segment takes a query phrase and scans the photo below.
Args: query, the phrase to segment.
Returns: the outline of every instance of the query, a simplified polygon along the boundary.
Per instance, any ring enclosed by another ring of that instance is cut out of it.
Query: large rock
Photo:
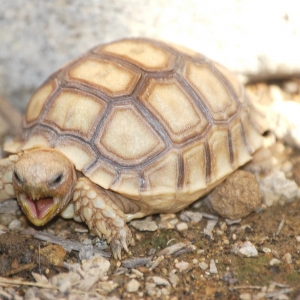
[[[281,1],[211,0],[175,0],[171,1],[149,0],[104,1],[58,0],[54,1],[26,0],[5,0],[1,2],[0,19],[0,92],[20,108],[24,109],[31,93],[50,74],[67,61],[96,44],[130,36],[142,36],[153,37],[179,43],[195,49],[222,63],[231,69],[246,75],[248,79],[276,76],[285,76],[300,71],[300,20],[299,15],[300,5],[298,0]]]

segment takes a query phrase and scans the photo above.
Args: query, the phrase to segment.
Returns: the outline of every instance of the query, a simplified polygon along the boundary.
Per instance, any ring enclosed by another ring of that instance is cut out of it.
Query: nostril
[[[20,175],[18,174],[16,170],[14,170],[13,175],[15,182],[20,185],[23,184],[23,180],[22,180]]]
[[[61,183],[63,178],[63,174],[61,173],[59,173],[55,175],[48,183],[48,184],[50,187],[54,187],[60,184]]]

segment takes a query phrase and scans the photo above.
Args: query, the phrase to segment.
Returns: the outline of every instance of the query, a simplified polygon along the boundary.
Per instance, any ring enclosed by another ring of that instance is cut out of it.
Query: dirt
[[[110,267],[106,277],[97,282],[94,287],[87,291],[77,292],[70,290],[66,292],[53,290],[43,287],[32,287],[37,280],[34,274],[43,275],[48,280],[57,275],[67,273],[66,264],[80,263],[79,251],[66,251],[60,246],[36,239],[31,235],[22,234],[23,230],[32,227],[19,212],[14,215],[22,224],[16,230],[8,230],[9,225],[0,228],[4,233],[0,235],[0,299],[29,299],[29,294],[41,299],[70,299],[73,292],[78,296],[71,299],[82,299],[84,293],[88,299],[225,299],[300,299],[300,200],[282,206],[278,204],[243,218],[240,223],[229,225],[223,219],[219,219],[211,234],[204,233],[210,219],[204,218],[199,222],[187,222],[187,230],[169,229],[158,229],[152,232],[141,232],[129,225],[133,234],[135,245],[131,246],[129,254],[123,252],[123,260],[148,257],[155,260],[159,251],[181,242],[193,245],[177,252],[163,256],[156,266],[147,264],[137,266],[133,269],[123,267],[121,262],[110,258]],[[61,238],[82,242],[87,239],[96,240],[94,236],[87,231],[87,227],[74,221],[55,218],[52,222],[42,229]],[[236,244],[241,244],[246,241],[252,242],[258,253],[256,257],[250,257],[234,254],[232,250]],[[299,183],[299,162],[292,171],[292,179]],[[290,159],[300,156],[298,151],[287,151]],[[128,283],[135,279],[138,284],[133,292]],[[158,225],[164,223],[160,215],[152,218]],[[212,260],[216,263],[217,274],[213,274],[211,266]],[[185,210],[203,212],[203,208],[190,207]],[[205,271],[198,264],[206,263],[208,267]],[[180,220],[182,211],[173,218]],[[26,285],[21,283],[15,280],[27,281]],[[4,284],[3,278],[11,279]],[[162,280],[167,280],[168,284]]]
[[[158,276],[168,279],[170,270],[176,269],[175,264],[182,261],[186,262],[190,265],[187,270],[177,272],[179,279],[177,286],[170,289],[170,295],[161,297],[167,299],[240,299],[240,293],[256,294],[258,288],[268,287],[274,282],[287,286],[292,290],[289,294],[290,299],[296,299],[300,294],[300,244],[296,238],[300,233],[300,222],[299,218],[300,200],[282,207],[278,205],[260,213],[254,213],[243,219],[239,225],[226,226],[226,231],[222,230],[223,234],[214,233],[213,238],[202,233],[207,221],[205,218],[199,223],[189,223],[189,230],[183,231],[160,229],[154,232],[139,232],[131,227],[135,240],[135,246],[131,247],[131,254],[122,256],[124,260],[134,257],[144,257],[153,248],[156,252],[179,242],[188,241],[196,246],[196,250],[188,253],[166,256],[156,269],[151,270],[144,266],[135,268],[143,273],[145,278],[153,276]],[[42,274],[49,278],[61,272],[67,272],[66,268],[55,264],[49,259],[49,255],[40,254],[49,245],[30,236],[11,232],[0,236],[0,268],[1,276],[35,282],[32,272]],[[151,299],[144,290],[144,280],[139,280],[140,284],[139,293],[128,293],[125,287],[129,280],[128,274],[114,275],[119,263],[111,259],[111,266],[108,278],[119,285],[108,295],[126,299],[139,299],[141,291],[145,299]],[[250,240],[258,251],[258,256],[248,258],[236,255],[231,252],[232,245],[239,241],[245,241]],[[65,229],[70,231],[70,236],[76,237],[79,241],[82,234],[74,231],[79,226],[76,222],[58,219],[47,226],[54,232]],[[217,261],[218,274],[210,274],[206,271],[200,269],[199,262],[204,261],[209,264],[211,259]],[[71,263],[79,261],[77,252],[73,251],[66,254],[64,261]],[[20,296],[25,295],[30,286],[18,286],[17,292]],[[282,262],[278,265],[271,266],[270,261],[275,257]],[[291,256],[292,263],[285,262],[283,258],[288,252]],[[280,234],[276,233],[282,220],[286,220]],[[221,220],[214,231],[224,229],[224,224]],[[271,253],[264,253],[265,248],[271,249]],[[55,251],[63,251],[60,246],[51,246],[60,249]],[[245,288],[237,289],[241,286]]]

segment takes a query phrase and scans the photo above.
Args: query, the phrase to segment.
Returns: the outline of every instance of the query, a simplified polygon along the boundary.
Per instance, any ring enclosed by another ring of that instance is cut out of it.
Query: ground
[[[43,228],[34,228],[26,219],[17,206],[15,200],[10,200],[5,207],[0,205],[0,263],[0,299],[77,299],[227,299],[300,299],[300,202],[298,198],[294,201],[283,205],[278,204],[251,214],[240,222],[230,225],[220,217],[216,221],[216,215],[205,206],[198,203],[175,215],[157,215],[129,225],[133,233],[134,241],[129,254],[123,252],[123,261],[116,261],[112,258],[104,258],[92,256],[92,251],[104,251],[104,256],[109,254],[109,248],[105,248],[105,243],[90,233],[85,225],[74,221],[56,218]],[[297,161],[300,151],[285,147],[284,155],[287,161]],[[297,170],[295,166],[290,178],[299,181]],[[242,252],[246,245],[248,252],[253,257],[247,257]],[[192,216],[193,222],[186,217],[192,212],[199,213]],[[44,241],[45,238],[53,242]]]

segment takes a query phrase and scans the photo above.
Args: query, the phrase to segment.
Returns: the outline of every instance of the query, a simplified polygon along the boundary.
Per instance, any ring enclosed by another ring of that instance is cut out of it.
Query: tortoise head
[[[29,220],[36,226],[42,226],[59,213],[68,203],[72,198],[74,187],[76,180],[76,172],[73,164],[63,154],[56,150],[52,149],[35,149],[21,155],[19,159],[15,164],[13,172],[13,184],[17,198],[19,204]]]

